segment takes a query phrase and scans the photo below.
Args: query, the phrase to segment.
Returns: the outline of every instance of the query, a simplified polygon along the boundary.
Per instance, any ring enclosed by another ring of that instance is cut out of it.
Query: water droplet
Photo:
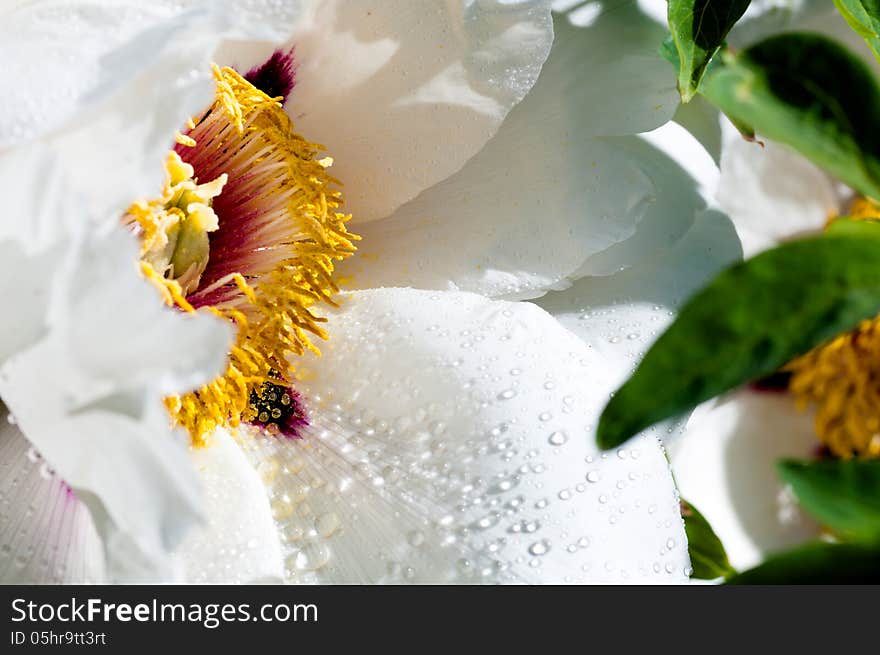
[[[554,431],[548,438],[549,443],[553,445],[558,446],[564,445],[567,441],[568,437],[566,433],[561,431]]]
[[[507,389],[498,394],[497,398],[500,400],[508,400],[514,398],[518,393],[513,389]]]
[[[324,544],[319,542],[307,542],[293,557],[293,564],[296,569],[307,571],[313,571],[321,569],[330,561],[331,555],[330,549]]]
[[[586,476],[586,480],[591,483],[597,483],[600,481],[601,477],[599,472],[595,470],[588,472]]]
[[[541,556],[549,552],[551,544],[548,540],[544,539],[534,543],[527,549],[529,553],[534,556]]]

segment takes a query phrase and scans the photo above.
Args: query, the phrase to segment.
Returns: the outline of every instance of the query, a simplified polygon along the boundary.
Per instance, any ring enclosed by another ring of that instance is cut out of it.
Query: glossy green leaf
[[[880,582],[880,547],[858,544],[835,544],[816,542],[771,557],[755,568],[743,572],[728,580],[727,584],[862,584]]]
[[[728,557],[722,543],[704,516],[692,505],[686,501],[681,500],[681,511],[685,526],[685,530],[688,541],[688,551],[691,562],[692,571],[691,578],[710,580],[729,577],[737,572],[730,564]]]
[[[616,392],[602,414],[596,435],[603,448],[612,448],[656,422],[676,416],[702,402],[749,381],[770,374],[796,356],[880,313],[880,223],[840,220],[822,235],[785,244],[725,270],[684,305],[674,323],[654,344],[630,379]]]
[[[695,94],[710,62],[722,46],[729,31],[744,13],[750,4],[750,0],[668,0],[668,22],[679,60],[678,86],[683,101],[688,102]]]
[[[827,460],[804,462],[787,460],[779,463],[777,468],[781,478],[792,487],[802,507],[843,538],[871,541],[880,541],[880,460]]]
[[[790,33],[773,37],[743,51],[738,55],[726,54],[723,60],[704,81],[701,90],[704,96],[736,121],[753,127],[760,135],[791,146],[836,177],[868,196],[880,199],[880,90],[871,71],[861,60],[831,40],[815,34]]]
[[[880,0],[834,0],[835,5],[851,27],[864,39],[876,57],[880,60]]]

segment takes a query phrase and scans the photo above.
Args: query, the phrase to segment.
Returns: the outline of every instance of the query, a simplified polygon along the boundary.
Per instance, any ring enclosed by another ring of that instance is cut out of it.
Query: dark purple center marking
[[[264,382],[258,390],[251,391],[249,402],[251,412],[254,417],[249,424],[265,429],[274,434],[280,434],[286,437],[295,439],[302,438],[302,431],[309,423],[302,398],[294,389],[269,382]]]
[[[295,84],[294,51],[292,47],[289,51],[275,50],[266,62],[253,68],[245,74],[244,78],[256,87],[271,97],[283,97],[282,104],[286,101]]]

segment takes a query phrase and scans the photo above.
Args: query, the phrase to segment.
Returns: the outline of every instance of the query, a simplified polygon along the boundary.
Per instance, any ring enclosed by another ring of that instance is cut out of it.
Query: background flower
[[[821,534],[820,526],[801,510],[793,494],[780,479],[773,462],[783,459],[813,460],[820,451],[812,412],[800,412],[783,384],[777,389],[747,387],[707,402],[695,410],[681,436],[669,443],[670,457],[680,492],[696,504],[722,540],[733,566],[742,570],[758,565],[767,555],[802,543]],[[677,116],[721,162],[716,202],[732,221],[748,258],[788,240],[821,231],[834,216],[846,214],[855,193],[788,147],[757,136],[757,141],[747,140],[700,97]],[[743,48],[775,33],[791,30],[822,32],[858,54],[877,72],[877,62],[861,38],[850,29],[831,2],[754,2],[745,17],[731,32],[729,42],[733,48]]]

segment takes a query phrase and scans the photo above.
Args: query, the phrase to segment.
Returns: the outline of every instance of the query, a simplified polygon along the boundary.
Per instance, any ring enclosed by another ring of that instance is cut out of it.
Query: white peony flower
[[[665,315],[691,286],[739,253],[725,217],[708,211],[693,177],[661,151],[700,148],[670,125],[645,138],[625,136],[664,124],[675,109],[674,79],[654,53],[663,31],[632,7],[551,18],[546,2],[407,2],[231,3],[85,3],[55,0],[28,4],[3,17],[5,54],[17,100],[0,119],[0,184],[11,203],[0,224],[8,318],[0,321],[0,391],[12,421],[1,432],[4,513],[0,575],[5,580],[80,581],[125,580],[381,582],[520,581],[681,581],[687,576],[687,551],[675,490],[659,440],[646,434],[615,454],[597,453],[592,432],[606,397],[632,366],[633,350],[606,349],[608,325],[596,323],[579,338],[534,304],[490,299],[535,297],[587,274],[612,274],[546,297],[542,302],[564,320],[571,304]],[[337,278],[360,290],[338,294],[329,273],[354,249],[354,231],[364,240]],[[342,181],[348,222],[329,171]],[[653,324],[630,343],[644,346]],[[181,428],[171,429],[162,399]]]

